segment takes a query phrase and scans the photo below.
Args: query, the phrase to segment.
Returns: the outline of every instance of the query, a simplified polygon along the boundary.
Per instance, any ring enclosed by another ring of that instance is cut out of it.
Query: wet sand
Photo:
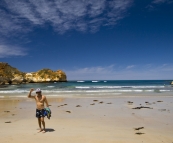
[[[38,127],[37,118],[35,118],[35,102],[33,99],[23,98],[4,98],[0,99],[0,142],[5,143],[36,143],[40,142],[45,143],[49,142],[54,143],[60,142],[61,143],[125,143],[173,143],[173,97],[169,96],[165,97],[161,96],[146,97],[144,96],[128,97],[124,97],[104,98],[100,97],[90,98],[48,98],[49,103],[52,111],[52,116],[50,120],[45,117],[46,127],[46,133],[38,133]]]

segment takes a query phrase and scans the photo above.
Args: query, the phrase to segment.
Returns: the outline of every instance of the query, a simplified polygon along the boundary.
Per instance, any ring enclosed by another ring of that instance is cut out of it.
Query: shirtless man
[[[43,132],[43,133],[47,132],[45,130],[45,124],[44,117],[45,117],[44,113],[45,111],[44,106],[44,102],[45,102],[47,107],[49,107],[48,102],[46,98],[46,96],[42,95],[41,91],[38,87],[38,89],[36,89],[36,94],[38,94],[33,96],[30,94],[34,91],[33,87],[31,90],[30,88],[30,91],[28,95],[28,98],[32,98],[35,99],[37,108],[36,109],[36,116],[38,119],[38,123],[40,128],[39,132]],[[42,130],[41,124],[42,122],[43,128]]]

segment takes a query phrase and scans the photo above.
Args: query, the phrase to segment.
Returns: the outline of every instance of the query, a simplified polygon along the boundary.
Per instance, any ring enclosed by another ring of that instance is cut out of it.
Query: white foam
[[[50,88],[56,87],[54,86],[46,86]]]
[[[100,82],[98,81],[91,81],[94,82]]]
[[[168,92],[172,90],[170,90],[160,90],[160,92]]]
[[[74,88],[85,89],[89,89],[90,87],[77,86]]]
[[[42,92],[45,93],[51,94],[55,93],[59,94],[63,93],[61,94],[67,94],[65,93],[69,94],[72,93],[72,94],[77,93],[81,93],[79,94],[86,93],[90,93],[88,92],[93,93],[91,92],[96,93],[112,93],[116,92],[120,93],[135,92],[155,92],[157,90],[160,92],[172,92],[173,90],[169,89],[161,89],[153,88],[155,89],[149,88],[144,89],[142,88],[120,88],[123,86],[77,86],[73,88],[65,89],[66,90],[62,89],[55,89],[51,88],[55,86],[53,86],[47,86],[50,87],[49,89],[45,90],[43,88]],[[25,90],[18,89],[16,90],[6,90],[0,91],[0,93],[1,95],[6,94],[18,94],[29,93],[29,89]],[[3,98],[2,95],[0,98]],[[33,94],[35,94],[34,92]]]
[[[154,90],[146,90],[143,92],[154,92]]]
[[[90,93],[92,92],[95,93],[109,93],[122,92],[122,93],[125,92],[143,92],[143,90],[123,90],[119,89],[121,90],[92,90],[81,91],[79,92],[84,92],[88,93],[86,92]]]
[[[7,91],[0,91],[0,93],[26,93],[30,91],[25,90],[9,90]]]
[[[70,91],[64,91],[50,90],[51,91],[47,90],[42,90],[43,93],[71,93],[82,92],[84,91],[75,91],[77,90],[72,91],[68,90]]]
[[[134,90],[134,92],[143,92],[143,90]]]
[[[118,90],[114,91],[116,90],[88,90],[90,91],[85,91],[83,92],[87,92],[100,93],[98,92],[109,93],[118,92]]]
[[[91,86],[88,88],[92,88],[99,89],[103,88],[107,89],[105,88],[110,89],[120,89],[124,88],[129,89],[127,88],[131,89],[129,88],[140,89],[146,89],[144,88],[148,89],[152,88],[156,89],[159,88],[163,88],[163,86]],[[86,88],[83,86],[79,87],[81,86],[77,86],[77,88]],[[94,82],[98,82],[100,81],[96,81]]]
[[[106,82],[108,81],[103,81]]]
[[[143,92],[143,90],[128,90],[130,89],[123,90],[119,89],[121,90],[112,90],[115,92],[126,92],[124,93],[129,92]]]
[[[86,82],[84,81],[76,81],[79,82]]]
[[[164,88],[164,86],[131,86],[131,88]]]
[[[95,89],[99,88],[97,89],[104,88],[112,89],[116,89],[127,88],[125,89],[130,88],[138,89],[142,88],[140,89],[150,88],[148,89],[152,88],[156,89],[154,88],[163,88],[163,86],[90,86],[90,88],[95,88]],[[79,87],[81,86],[77,86],[77,88],[86,88],[83,86]],[[98,82],[100,81],[96,81],[94,82]]]
[[[124,92],[132,92],[134,90],[117,90],[115,91]]]
[[[93,86],[93,88],[105,88],[112,89],[117,88],[121,88],[121,86]]]

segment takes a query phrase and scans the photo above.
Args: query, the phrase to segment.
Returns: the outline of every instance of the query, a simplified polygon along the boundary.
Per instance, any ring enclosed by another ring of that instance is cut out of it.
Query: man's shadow
[[[54,132],[55,130],[51,128],[46,128],[45,131],[48,132]]]

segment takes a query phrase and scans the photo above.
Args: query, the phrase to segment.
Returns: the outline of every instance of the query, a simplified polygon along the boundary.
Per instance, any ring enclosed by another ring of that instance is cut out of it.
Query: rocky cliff
[[[67,81],[66,76],[66,74],[61,70],[53,71],[50,69],[43,69],[36,72],[28,73],[26,73],[22,72],[15,68],[10,66],[8,63],[4,63],[0,62],[0,85],[9,84],[13,84],[30,83],[34,83],[51,82],[58,82]]]
[[[25,78],[26,82],[37,82],[35,83],[40,82],[55,82],[62,81],[66,81],[66,75],[63,71],[59,70],[57,71],[53,71],[49,69],[43,69],[36,72],[28,73],[25,74]]]

